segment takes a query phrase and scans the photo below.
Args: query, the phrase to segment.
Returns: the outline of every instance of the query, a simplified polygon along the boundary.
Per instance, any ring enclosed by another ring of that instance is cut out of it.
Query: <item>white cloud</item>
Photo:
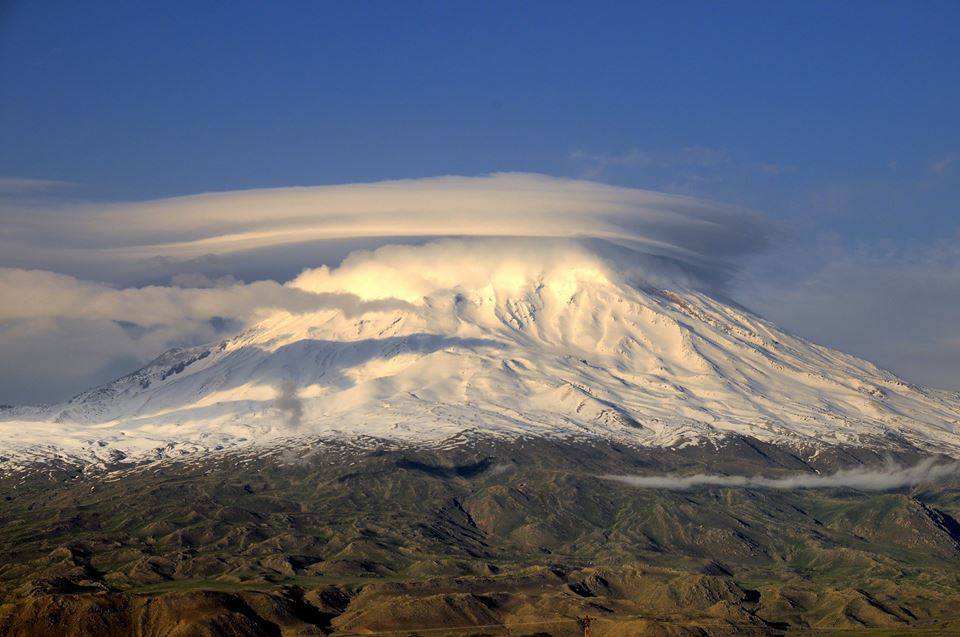
[[[350,294],[316,294],[272,281],[262,281],[246,284],[226,279],[211,281],[205,277],[181,278],[180,285],[118,288],[47,271],[0,268],[0,330],[0,403],[20,404],[64,399],[77,392],[126,373],[171,347],[207,343],[225,335],[224,330],[237,329],[255,320],[264,310],[275,309],[299,312],[335,307],[350,315],[363,310],[407,307],[401,300],[365,302]],[[185,281],[194,284],[213,284],[205,287],[181,287]]]
[[[251,323],[268,308],[297,312],[335,306],[350,314],[362,308],[397,306],[396,297],[414,301],[433,286],[452,286],[466,278],[487,276],[491,255],[496,254],[498,276],[509,276],[521,269],[560,263],[575,253],[587,269],[604,267],[596,257],[587,257],[591,241],[604,240],[604,250],[630,253],[633,265],[645,264],[661,275],[714,285],[723,281],[740,256],[763,248],[771,232],[770,224],[750,212],[705,201],[595,183],[522,174],[503,174],[477,178],[453,177],[309,188],[292,188],[219,193],[127,204],[36,204],[8,198],[0,210],[0,267],[0,281],[0,298],[17,300],[0,305],[0,402],[20,403],[58,400],[135,368],[168,348],[208,342]],[[322,265],[338,250],[447,236],[498,236],[496,241],[433,245],[415,252],[395,245],[375,253],[359,252],[334,271]],[[278,268],[289,273],[310,266],[291,286],[270,279],[244,283],[235,278],[252,265],[254,273]],[[503,246],[524,239],[523,259],[511,261]],[[80,271],[123,284],[98,283],[69,274]]]
[[[48,319],[73,319],[123,321],[146,327],[176,324],[185,321],[205,321],[216,317],[248,320],[259,310],[282,309],[294,312],[310,311],[325,307],[335,307],[349,314],[373,307],[350,294],[317,294],[271,281],[260,281],[247,284],[237,283],[220,287],[193,288],[157,286],[117,289],[105,284],[79,280],[70,276],[44,271],[0,268],[0,297],[17,301],[0,305],[0,321]],[[376,307],[398,307],[401,302],[382,302]]]
[[[204,342],[249,323],[266,307],[302,312],[326,303],[352,313],[371,300],[393,297],[414,301],[428,290],[493,274],[475,263],[495,261],[495,276],[508,277],[534,264],[543,271],[575,258],[581,270],[611,276],[608,260],[616,260],[618,273],[639,271],[649,280],[710,287],[721,292],[743,257],[762,251],[776,231],[770,222],[748,211],[706,201],[584,181],[525,174],[499,174],[486,177],[449,177],[334,186],[228,192],[126,204],[34,205],[8,199],[0,205],[0,267],[0,285],[0,362],[0,402],[27,402],[85,388],[131,368],[171,346]],[[870,359],[905,376],[931,386],[960,387],[960,347],[955,326],[960,323],[960,257],[948,246],[901,256],[818,252],[779,255],[778,260],[791,264],[792,275],[776,279],[763,273],[746,282],[734,295],[747,306],[806,337]],[[397,242],[425,243],[431,238],[493,236],[499,238],[482,243],[437,244],[415,252]],[[726,161],[708,149],[689,149],[690,162]],[[613,159],[624,162],[646,160],[640,152]],[[61,361],[57,351],[70,351],[70,364]],[[366,247],[335,267],[355,247]],[[290,286],[277,282],[297,277]]]
[[[672,490],[686,490],[700,486],[743,487],[783,489],[850,488],[869,491],[883,491],[930,482],[935,482],[957,473],[960,468],[960,463],[952,462],[937,464],[937,458],[928,458],[911,467],[904,467],[891,462],[880,468],[861,468],[849,470],[841,470],[833,474],[825,475],[806,473],[777,478],[768,478],[761,476],[714,475],[700,474],[685,476],[673,474],[654,476],[620,475],[602,475],[601,478],[640,488]]]
[[[601,242],[604,253],[621,252],[634,266],[690,284],[722,286],[741,256],[763,249],[772,233],[771,223],[745,210],[701,200],[591,182],[527,174],[499,174],[483,177],[444,177],[360,184],[215,193],[143,202],[98,204],[40,201],[16,197],[0,198],[0,298],[17,300],[0,304],[0,402],[19,403],[59,399],[132,369],[170,347],[197,344],[223,336],[225,328],[240,329],[270,307],[302,312],[325,304],[351,312],[367,306],[355,293],[384,304],[388,295],[414,300],[431,285],[452,285],[430,274],[442,262],[457,258],[456,277],[479,276],[468,260],[485,261],[496,251],[501,275],[532,264],[510,261],[502,248],[508,242],[526,240],[525,256],[555,263],[573,253],[582,259]],[[413,256],[398,245],[377,254],[359,253],[331,271],[352,250],[405,242],[422,244],[434,237],[499,237],[489,243],[429,248]],[[39,188],[45,184],[18,181],[7,186]],[[295,286],[281,284],[308,267]],[[398,279],[398,267],[417,261]]]
[[[3,211],[4,222],[0,230],[0,265],[61,270],[68,272],[87,263],[133,264],[152,259],[181,261],[323,241],[380,238],[477,236],[562,237],[591,237],[621,242],[650,253],[685,260],[700,268],[728,267],[728,259],[764,247],[771,225],[759,216],[738,208],[691,198],[577,180],[513,173],[478,177],[444,177],[348,185],[225,192],[136,203],[68,205],[40,208],[8,203]]]
[[[618,276],[614,271],[615,267],[600,255],[573,242],[561,240],[505,239],[440,240],[423,246],[384,246],[374,251],[360,251],[352,254],[337,268],[323,267],[305,271],[289,284],[293,287],[317,293],[353,294],[364,300],[395,298],[414,303],[436,291],[461,289],[474,290],[488,288],[500,291],[518,289],[532,280],[553,280],[555,289],[564,289],[563,281],[575,286],[576,279],[608,279]]]
[[[306,270],[286,285],[270,280],[245,283],[228,276],[213,278],[198,273],[173,276],[172,284],[120,287],[43,270],[0,268],[0,298],[17,300],[0,305],[0,369],[0,402],[23,403],[61,399],[130,370],[171,347],[205,343],[252,323],[273,309],[296,313],[335,308],[349,315],[369,310],[413,309],[434,292],[458,289],[507,291],[532,280],[550,281],[550,289],[574,291],[580,280],[614,279],[622,276],[641,277],[649,283],[681,285],[687,273],[671,265],[612,244],[548,238],[445,239],[418,246],[386,245],[372,251],[356,251],[335,268],[324,266]]]

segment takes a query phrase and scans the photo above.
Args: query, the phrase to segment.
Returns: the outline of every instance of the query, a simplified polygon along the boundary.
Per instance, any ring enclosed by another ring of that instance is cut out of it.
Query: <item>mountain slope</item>
[[[804,341],[737,307],[678,283],[569,251],[552,259],[501,251],[478,263],[475,252],[449,262],[412,250],[399,259],[310,271],[289,284],[318,295],[316,309],[298,314],[268,309],[240,335],[209,346],[170,351],[128,376],[57,405],[7,409],[0,424],[0,503],[0,634],[129,634],[133,628],[167,634],[335,634],[506,624],[554,636],[577,634],[576,616],[597,616],[597,634],[780,634],[792,628],[955,629],[960,557],[960,499],[954,463],[945,463],[937,481],[798,480],[798,476],[843,477],[851,467],[880,467],[887,457],[918,468],[960,453],[960,396],[910,385],[865,361]],[[672,475],[767,476],[767,481],[692,482],[680,491]]]
[[[692,446],[670,451],[597,441],[574,443],[539,438],[520,441],[472,440],[451,449],[389,445],[373,451],[345,443],[195,456],[107,475],[68,467],[0,477],[0,634],[29,636],[163,634],[198,635],[350,635],[395,630],[408,634],[503,634],[480,628],[443,633],[442,628],[504,623],[519,624],[510,634],[576,635],[574,618],[587,613],[603,621],[596,635],[782,635],[786,629],[925,628],[936,634],[955,634],[960,593],[960,486],[955,475],[936,483],[884,492],[849,489],[779,489],[705,486],[683,491],[632,487],[597,477],[602,473],[722,471],[749,475],[759,471],[789,475],[812,468],[778,446],[732,438],[716,449]],[[826,472],[833,448],[818,456],[816,465]],[[861,449],[854,461],[877,462],[877,456]],[[653,626],[628,627],[640,615]]]
[[[804,341],[733,305],[676,285],[671,291],[620,273],[598,258],[579,258],[541,267],[510,268],[508,263],[481,273],[468,272],[461,284],[454,274],[433,275],[423,263],[411,263],[411,273],[390,273],[401,282],[404,276],[429,283],[411,291],[366,278],[348,287],[329,273],[319,282],[302,277],[292,284],[316,291],[341,290],[368,302],[394,293],[402,299],[395,304],[322,309],[300,314],[273,311],[240,335],[212,346],[170,351],[136,372],[56,406],[8,409],[0,426],[0,449],[11,465],[54,457],[100,461],[137,460],[255,445],[278,446],[299,438],[388,439],[419,445],[452,445],[465,436],[599,438],[636,446],[673,446],[704,443],[738,435],[789,446],[813,455],[826,446],[912,447],[955,455],[960,451],[960,395],[911,385],[865,361]]]

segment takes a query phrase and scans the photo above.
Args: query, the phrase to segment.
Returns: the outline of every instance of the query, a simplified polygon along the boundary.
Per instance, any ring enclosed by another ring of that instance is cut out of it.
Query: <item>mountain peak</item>
[[[350,308],[330,306],[302,313],[274,311],[237,336],[214,345],[168,352],[137,372],[54,407],[6,411],[5,445],[16,457],[147,458],[256,445],[276,445],[292,438],[378,438],[432,446],[460,436],[600,438],[637,446],[670,446],[716,442],[728,436],[745,436],[814,452],[825,445],[908,446],[953,451],[960,449],[960,406],[955,396],[911,386],[868,362],[800,339],[743,310],[682,286],[662,288],[617,270],[601,258],[579,250],[542,250],[531,254],[489,246],[484,268],[474,264],[476,244],[459,253],[446,247],[399,248],[352,257],[339,268],[307,271],[292,284],[314,293],[352,294],[361,300]],[[391,288],[400,296],[386,304]]]

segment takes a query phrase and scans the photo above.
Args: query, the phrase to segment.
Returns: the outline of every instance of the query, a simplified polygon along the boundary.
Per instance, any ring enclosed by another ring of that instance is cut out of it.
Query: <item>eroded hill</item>
[[[601,474],[717,473],[778,476],[883,462],[876,452],[838,448],[812,463],[786,448],[747,439],[733,439],[724,445],[641,450],[604,442],[588,444],[530,439],[515,443],[478,439],[442,451],[386,444],[378,452],[342,444],[159,464],[109,473],[83,471],[68,465],[2,479],[0,534],[0,633],[15,635],[315,635],[465,626],[487,626],[465,634],[506,634],[500,624],[513,625],[511,634],[577,635],[577,615],[595,616],[594,635],[776,633],[795,628],[960,628],[955,610],[960,602],[960,488],[956,481],[874,492],[849,489],[698,488],[686,490],[641,489],[603,479]],[[904,448],[897,459],[915,462],[920,454]]]

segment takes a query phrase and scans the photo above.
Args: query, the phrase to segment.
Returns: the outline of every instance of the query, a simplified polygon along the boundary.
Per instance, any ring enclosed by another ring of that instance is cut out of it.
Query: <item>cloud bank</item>
[[[585,181],[512,173],[478,177],[443,177],[361,184],[216,193],[132,203],[74,203],[33,194],[67,189],[57,182],[0,178],[0,397],[0,403],[20,404],[60,400],[132,370],[170,347],[194,345],[219,339],[257,320],[265,310],[307,311],[334,306],[348,313],[371,309],[370,303],[415,303],[427,291],[496,278],[502,287],[508,279],[565,268],[591,276],[631,276],[660,287],[689,286],[732,297],[783,326],[816,341],[864,357],[931,387],[959,387],[960,258],[952,244],[898,256],[816,250],[806,243],[768,255],[752,277],[743,275],[742,263],[764,253],[781,232],[774,224],[749,211],[707,201]],[[684,161],[708,162],[717,158],[692,150]],[[633,153],[628,161],[645,161],[643,154]]]
[[[218,318],[245,320],[254,318],[259,311],[280,309],[296,313],[328,308],[339,309],[349,316],[364,311],[389,309],[406,306],[404,302],[383,300],[377,303],[364,302],[353,294],[313,292],[271,281],[260,281],[247,284],[227,279],[218,284],[202,276],[176,277],[171,286],[149,286],[118,289],[106,284],[80,280],[73,277],[47,271],[0,268],[0,297],[17,301],[0,305],[0,321],[59,319],[105,320],[132,323],[141,327],[151,327]]]
[[[676,259],[704,272],[730,268],[736,258],[765,248],[773,228],[762,216],[734,207],[697,199],[585,181],[509,172],[482,177],[444,177],[346,185],[223,192],[145,202],[71,205],[38,208],[6,203],[0,238],[0,265],[49,269],[52,262],[67,274],[74,267],[95,262],[118,263],[156,259],[180,261],[322,241],[415,237],[509,237],[596,238],[618,243],[643,252]]]
[[[743,256],[763,250],[776,230],[765,218],[742,209],[701,200],[585,181],[513,173],[476,177],[443,177],[374,183],[216,193],[143,202],[94,204],[0,196],[0,298],[17,300],[0,305],[0,403],[20,404],[58,400],[127,372],[169,348],[209,342],[244,327],[269,310],[304,312],[332,306],[348,313],[415,302],[430,291],[496,280],[499,285],[548,271],[570,270],[577,276],[611,276],[611,261],[650,280],[667,279],[681,285],[722,288]]]
[[[608,475],[598,476],[603,479],[621,483],[632,487],[667,490],[687,490],[702,486],[737,487],[750,487],[776,489],[850,488],[867,491],[882,491],[942,480],[956,474],[960,468],[960,462],[937,463],[936,458],[929,458],[911,467],[904,467],[891,462],[880,468],[862,468],[839,471],[831,475],[801,474],[779,478],[768,478],[760,476],[739,476],[699,474],[686,476],[672,474],[658,476]]]
[[[347,293],[316,293],[271,281],[260,281],[247,284],[226,277],[215,281],[201,275],[176,277],[171,285],[120,288],[47,271],[0,268],[0,298],[11,301],[0,305],[0,403],[21,404],[58,400],[131,371],[171,347],[195,345],[219,339],[257,320],[267,311],[280,310],[296,313],[335,308],[347,315],[408,307],[406,302],[394,299],[366,301]]]

